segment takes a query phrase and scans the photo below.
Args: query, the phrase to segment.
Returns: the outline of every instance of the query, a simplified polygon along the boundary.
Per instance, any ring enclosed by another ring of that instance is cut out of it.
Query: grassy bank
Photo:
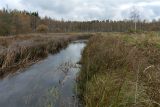
[[[82,68],[80,74],[78,78],[79,82],[78,86],[79,86],[80,97],[82,98],[86,107],[160,107],[160,35],[157,33],[135,34],[111,33],[106,34],[98,34],[97,36],[93,36],[89,41],[87,46],[84,51],[82,61]]]
[[[3,76],[11,72],[13,72],[20,68],[26,67],[27,66],[41,59],[46,57],[49,54],[53,54],[64,48],[73,40],[87,38],[91,35],[89,34],[28,34],[26,35],[22,35],[6,37],[1,37],[0,40],[0,76]]]

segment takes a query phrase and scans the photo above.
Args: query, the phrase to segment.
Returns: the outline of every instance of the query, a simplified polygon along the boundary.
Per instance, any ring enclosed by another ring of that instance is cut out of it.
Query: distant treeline
[[[19,34],[23,33],[42,32],[86,32],[122,32],[133,31],[135,26],[134,21],[130,20],[116,21],[108,20],[100,21],[96,20],[90,21],[73,21],[55,20],[53,19],[48,17],[42,18],[39,16],[38,12],[31,12],[14,10],[2,9],[4,10],[0,10],[0,35],[4,36],[11,35]],[[152,22],[148,22],[144,20],[145,21],[138,21],[136,27],[137,25],[137,30],[142,31],[160,31],[160,20],[153,20]]]

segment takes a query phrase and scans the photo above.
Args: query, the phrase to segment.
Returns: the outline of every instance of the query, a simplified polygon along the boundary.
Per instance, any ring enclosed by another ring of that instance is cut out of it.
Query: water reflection
[[[74,90],[73,92],[75,81],[76,75],[79,70],[79,66],[75,64],[80,60],[81,56],[81,52],[85,46],[85,42],[79,41],[81,42],[75,42],[70,44],[67,48],[63,50],[59,53],[55,55],[51,55],[46,59],[37,63],[29,68],[26,69],[25,72],[13,75],[3,79],[4,80],[0,80],[0,106],[5,107],[50,107],[57,106],[55,107],[65,106],[69,107],[73,106],[77,103],[74,99]]]

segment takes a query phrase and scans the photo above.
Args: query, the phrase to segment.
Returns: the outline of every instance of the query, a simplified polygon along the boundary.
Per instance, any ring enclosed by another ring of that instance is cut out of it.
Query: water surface
[[[72,43],[65,49],[54,55],[49,55],[49,57],[44,60],[39,62],[28,68],[24,70],[24,72],[17,73],[13,75],[13,74],[5,78],[0,80],[0,107],[72,107],[79,106],[76,104],[79,104],[77,99],[75,95],[76,91],[75,83],[75,79],[79,71],[79,67],[81,67],[76,63],[80,60],[82,51],[85,46],[85,43],[81,41],[77,41]]]

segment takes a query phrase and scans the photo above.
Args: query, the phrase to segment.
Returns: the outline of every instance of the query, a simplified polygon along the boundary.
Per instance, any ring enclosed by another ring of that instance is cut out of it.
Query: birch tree
[[[134,24],[134,30],[137,31],[137,23],[140,19],[140,17],[139,10],[135,7],[133,7],[130,14],[130,17]]]

